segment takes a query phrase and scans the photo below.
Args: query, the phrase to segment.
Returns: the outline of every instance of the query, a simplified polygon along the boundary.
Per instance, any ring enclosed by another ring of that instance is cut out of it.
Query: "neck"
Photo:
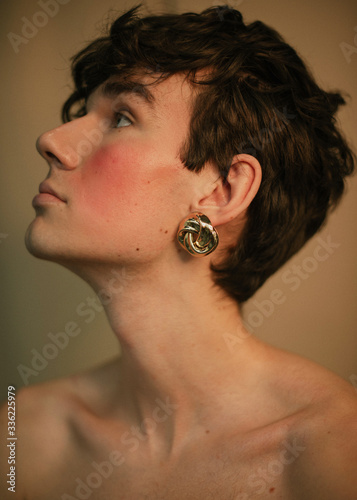
[[[145,270],[132,270],[129,266],[97,272],[89,281],[103,302],[111,326],[120,343],[122,354],[118,364],[119,384],[118,395],[132,421],[142,422],[153,413],[158,405],[169,402],[171,406],[171,414],[165,425],[176,420],[175,427],[192,428],[200,417],[208,419],[222,407],[222,400],[234,391],[239,391],[239,379],[244,388],[244,380],[252,366],[253,353],[256,343],[255,339],[244,329],[237,304],[213,284],[208,262],[203,259],[192,259],[177,271],[178,266],[162,263],[158,266],[145,266]],[[236,337],[238,341],[234,349],[229,348],[227,340]]]

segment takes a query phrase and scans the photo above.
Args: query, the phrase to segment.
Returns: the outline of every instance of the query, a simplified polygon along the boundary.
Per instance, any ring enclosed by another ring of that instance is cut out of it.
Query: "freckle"
[[[136,251],[139,251],[141,249],[137,248],[136,247]]]
[[[166,235],[168,232],[168,230],[166,230],[165,233]]]
[[[164,231],[162,230],[164,229],[160,228],[160,232]]]
[[[269,490],[270,494],[271,493],[275,491],[275,487],[271,487]]]
[[[149,185],[151,181],[148,181],[148,183]]]
[[[206,430],[206,434],[210,433],[210,430]]]

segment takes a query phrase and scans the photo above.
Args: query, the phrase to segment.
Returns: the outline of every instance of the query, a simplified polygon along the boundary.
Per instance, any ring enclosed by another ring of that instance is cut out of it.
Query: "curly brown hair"
[[[296,52],[276,31],[259,21],[245,24],[240,12],[228,6],[211,7],[201,13],[167,14],[139,17],[138,5],[114,20],[107,34],[93,41],[72,59],[72,72],[75,89],[63,106],[62,116],[64,121],[85,114],[85,101],[95,88],[115,74],[123,80],[134,77],[139,71],[157,76],[155,82],[181,72],[196,90],[189,134],[180,151],[180,158],[187,168],[196,172],[200,171],[208,161],[215,162],[223,179],[227,175],[233,156],[240,153],[255,155],[262,167],[262,184],[249,208],[246,226],[236,245],[228,249],[227,258],[218,266],[212,267],[215,282],[240,303],[249,299],[262,284],[312,237],[323,224],[330,209],[336,205],[344,190],[344,178],[352,173],[354,168],[354,155],[336,125],[335,112],[345,101],[340,92],[326,92],[319,87],[308,69]],[[207,70],[204,77],[198,78],[198,71]]]

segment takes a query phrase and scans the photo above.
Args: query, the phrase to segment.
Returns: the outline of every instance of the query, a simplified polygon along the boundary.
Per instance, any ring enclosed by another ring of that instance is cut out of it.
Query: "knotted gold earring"
[[[180,223],[177,234],[178,241],[182,247],[192,255],[198,257],[204,256],[209,254],[215,250],[219,242],[218,233],[211,223],[210,219],[205,215],[198,212],[192,213]]]

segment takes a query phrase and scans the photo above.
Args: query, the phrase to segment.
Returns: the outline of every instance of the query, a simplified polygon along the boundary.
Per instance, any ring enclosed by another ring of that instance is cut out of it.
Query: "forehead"
[[[87,100],[87,104],[93,103],[97,99],[101,97],[105,97],[115,101],[124,98],[134,101],[138,105],[158,115],[166,111],[177,111],[177,107],[181,107],[184,110],[191,111],[193,103],[193,87],[182,74],[175,74],[165,79],[161,80],[156,77],[147,75],[139,77],[123,78],[119,75],[111,77],[102,84],[91,94]]]

